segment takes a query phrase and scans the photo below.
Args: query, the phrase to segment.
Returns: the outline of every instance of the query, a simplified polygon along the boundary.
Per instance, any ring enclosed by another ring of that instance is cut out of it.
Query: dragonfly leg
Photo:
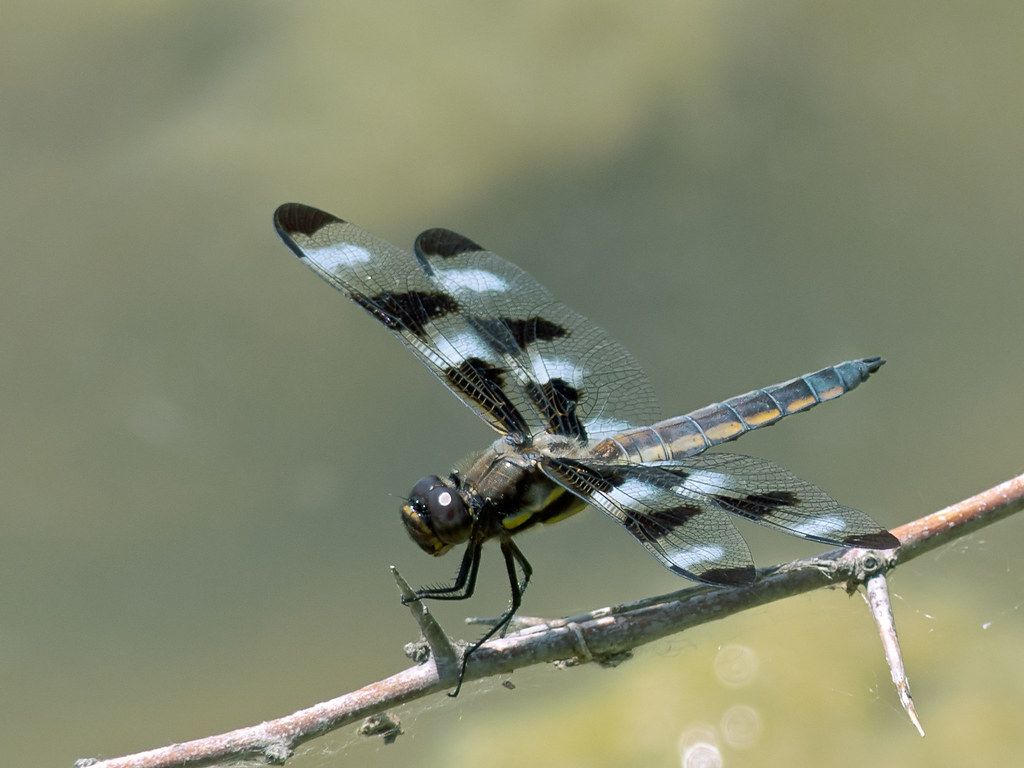
[[[510,538],[503,538],[500,545],[509,580],[511,594],[509,608],[500,616],[481,638],[467,648],[463,656],[457,683],[455,690],[447,695],[455,698],[460,692],[468,661],[473,654],[488,640],[499,633],[503,636],[513,618],[521,606],[523,593],[532,574],[532,567],[523,554]],[[523,578],[520,582],[517,565],[522,570]]]
[[[426,598],[444,600],[460,600],[470,598],[474,591],[479,568],[482,542],[474,537],[470,541],[464,554],[460,568],[451,586],[435,587],[430,587],[417,590],[415,600]],[[403,603],[414,602],[403,598]]]

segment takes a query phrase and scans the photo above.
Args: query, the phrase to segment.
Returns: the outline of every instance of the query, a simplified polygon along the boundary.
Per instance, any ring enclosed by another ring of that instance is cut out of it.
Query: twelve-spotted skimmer
[[[734,515],[807,539],[831,545],[887,549],[900,542],[861,511],[840,505],[822,490],[764,459],[724,453],[702,454],[708,448],[840,396],[861,384],[885,362],[876,357],[849,361],[660,422],[651,384],[630,353],[589,321],[560,302],[520,268],[449,229],[429,229],[417,237],[412,255],[326,212],[298,204],[284,204],[275,213],[276,232],[307,266],[389,328],[446,386],[501,435],[488,449],[444,478],[429,475],[415,484],[401,514],[410,536],[426,553],[441,555],[460,543],[467,546],[453,584],[419,590],[416,598],[463,599],[474,593],[483,542],[496,537],[506,565],[511,591],[510,605],[484,637],[467,650],[462,664],[487,638],[505,629],[520,606],[532,569],[512,537],[537,524],[557,521],[592,505],[614,518],[662,564],[681,576],[712,584],[743,585],[756,576],[750,552],[730,518]]]

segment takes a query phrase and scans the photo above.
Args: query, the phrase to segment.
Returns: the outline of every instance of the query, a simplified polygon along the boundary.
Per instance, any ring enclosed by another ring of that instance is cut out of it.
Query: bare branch
[[[884,572],[913,558],[1019,511],[1024,505],[1024,478],[1024,474],[978,495],[894,530],[903,545],[893,552],[836,549],[820,555],[760,571],[756,583],[731,589],[701,585],[664,595],[557,620],[523,619],[515,624],[518,632],[486,643],[471,658],[465,673],[466,681],[503,674],[528,665],[559,661],[578,664],[594,661],[613,666],[636,647],[671,634],[789,596],[842,582],[849,589],[866,582],[879,610],[891,618],[884,591]],[[303,743],[363,718],[381,714],[398,705],[445,689],[452,683],[451,670],[457,663],[457,653],[420,603],[409,604],[432,652],[430,659],[379,682],[281,718],[220,735],[99,762],[78,761],[96,768],[164,768],[208,766],[249,757],[280,765]],[[919,729],[895,639],[895,627],[884,620],[879,625],[884,638],[891,634],[889,662],[900,696]],[[395,573],[404,595],[409,588]]]
[[[902,563],[974,531],[1011,515],[1024,507],[1024,475],[1020,475],[970,498],[927,516],[897,528],[892,532],[901,540],[901,547],[893,552],[892,564]]]

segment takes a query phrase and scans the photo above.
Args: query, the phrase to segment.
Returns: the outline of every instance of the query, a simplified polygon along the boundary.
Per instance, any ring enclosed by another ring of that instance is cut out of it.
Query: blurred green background
[[[2,461],[0,465],[0,734],[7,766],[68,766],[78,756],[112,756],[272,719],[402,669],[402,644],[417,634],[386,570],[392,562],[416,585],[448,579],[458,560],[424,558],[398,525],[399,499],[416,480],[487,444],[492,435],[380,328],[301,267],[272,233],[271,212],[290,199],[323,207],[405,247],[427,226],[449,226],[514,260],[628,346],[648,370],[668,416],[856,356],[883,354],[890,363],[867,385],[842,401],[745,438],[736,448],[775,460],[894,527],[1022,472],[1024,417],[1021,299],[1024,282],[1024,7],[1019,3],[575,2],[39,4],[7,0],[0,12]],[[407,733],[390,748],[343,731],[306,748],[294,765],[680,765],[700,742],[714,743],[724,766],[863,765],[866,754],[885,765],[1009,765],[1024,747],[1022,521],[1012,519],[901,568],[891,579],[912,687],[928,736],[921,740],[900,710],[864,602],[831,590],[767,607],[649,647],[619,669],[522,670],[512,692],[492,682],[400,710]],[[684,587],[609,520],[592,512],[521,541],[537,572],[523,612],[553,617]],[[507,597],[497,553],[488,550],[477,598],[437,610],[457,635],[463,615],[493,615]],[[817,552],[815,545],[744,528],[761,566]]]

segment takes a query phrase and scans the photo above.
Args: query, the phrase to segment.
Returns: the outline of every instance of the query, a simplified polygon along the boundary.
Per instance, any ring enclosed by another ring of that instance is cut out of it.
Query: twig
[[[1019,511],[1024,505],[1024,474],[974,497],[893,530],[903,545],[893,552],[836,549],[819,556],[760,571],[758,581],[748,586],[727,589],[700,585],[666,595],[557,620],[525,619],[528,626],[506,637],[489,641],[472,657],[466,670],[465,681],[497,675],[534,664],[566,660],[579,664],[594,661],[612,666],[637,646],[766,603],[833,584],[844,583],[849,587],[866,583],[884,613],[889,612],[884,597],[884,572],[933,549]],[[413,602],[410,606],[432,651],[430,659],[384,680],[273,721],[219,735],[100,762],[82,761],[75,765],[91,765],[95,768],[195,768],[250,757],[281,766],[300,744],[351,723],[449,687],[457,653],[422,605]],[[898,689],[905,681],[893,624],[890,645],[890,663]],[[890,631],[880,624],[884,637]]]
[[[410,586],[401,576],[395,566],[391,566],[391,572],[399,587],[403,602],[409,607],[414,618],[418,625],[429,650],[429,655],[420,656],[415,645],[407,646],[407,655],[415,661],[422,662],[430,658],[434,658],[440,682],[448,682],[456,680],[459,670],[459,658],[449,638],[431,614],[425,602],[417,599],[415,593]]]
[[[866,599],[877,624],[892,679],[903,707],[921,736],[925,736],[923,727],[915,709],[903,661],[890,602],[887,583],[884,574],[879,574],[868,579],[866,583]]]

